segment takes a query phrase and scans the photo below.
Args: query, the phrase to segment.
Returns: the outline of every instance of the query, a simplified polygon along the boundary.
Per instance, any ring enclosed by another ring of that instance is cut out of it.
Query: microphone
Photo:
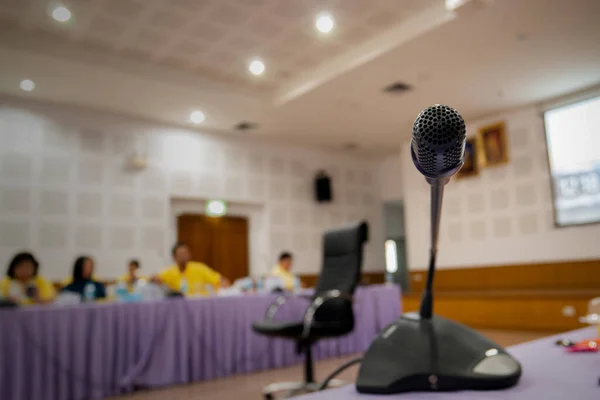
[[[411,142],[411,157],[418,171],[425,176],[425,180],[431,185],[431,230],[429,264],[426,285],[422,297],[420,309],[421,318],[428,319],[432,318],[433,307],[432,288],[434,276],[444,187],[453,175],[457,173],[464,164],[464,155],[466,139],[466,127],[463,119],[456,110],[448,106],[438,104],[429,107],[421,112],[417,117],[413,125],[413,134]]]
[[[463,119],[456,110],[448,106],[438,104],[431,106],[419,113],[413,125],[413,134],[411,142],[411,156],[416,167],[431,185],[436,180],[448,182],[450,177],[454,175],[464,164],[464,155],[466,139],[466,127]]]
[[[500,346],[471,328],[432,314],[432,288],[434,276],[443,192],[444,187],[463,165],[466,136],[465,122],[455,109],[442,105],[433,105],[419,114],[414,124],[411,145],[411,153],[414,164],[431,186],[431,243],[428,275],[419,313],[406,313],[385,328],[371,344],[364,356],[356,382],[357,391],[361,393],[390,394],[414,391],[497,390],[517,385],[522,372],[521,365]]]

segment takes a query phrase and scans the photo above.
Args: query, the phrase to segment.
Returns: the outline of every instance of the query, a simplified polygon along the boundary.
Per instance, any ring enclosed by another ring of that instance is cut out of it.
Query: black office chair
[[[324,234],[323,249],[323,262],[321,272],[314,295],[308,298],[311,302],[302,321],[274,321],[277,310],[285,303],[287,297],[281,296],[268,308],[265,321],[252,324],[255,332],[269,336],[296,340],[298,354],[305,353],[305,371],[304,382],[291,382],[271,384],[263,389],[264,399],[274,399],[274,392],[289,391],[288,396],[318,390],[318,384],[314,382],[312,355],[312,345],[321,338],[339,337],[349,333],[354,329],[353,294],[360,278],[363,258],[363,246],[368,238],[368,225],[364,222],[359,222],[345,227],[328,231]]]

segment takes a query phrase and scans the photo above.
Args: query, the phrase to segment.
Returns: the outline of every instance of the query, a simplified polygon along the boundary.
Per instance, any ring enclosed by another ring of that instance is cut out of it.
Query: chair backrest
[[[338,290],[343,293],[353,295],[361,275],[363,256],[363,247],[368,238],[368,226],[366,222],[362,221],[343,227],[328,231],[324,234],[323,249],[323,263],[320,276],[318,280],[315,292],[315,297],[332,290]],[[333,326],[338,334],[350,332],[354,326],[353,306],[346,300],[339,299],[329,301],[318,310],[314,317],[315,321]]]
[[[315,296],[331,290],[338,290],[344,293],[353,294],[360,278],[363,259],[363,248],[364,244],[368,239],[368,226],[366,222],[362,221],[339,228],[328,231],[324,234],[323,247],[323,262],[320,276],[317,282]]]

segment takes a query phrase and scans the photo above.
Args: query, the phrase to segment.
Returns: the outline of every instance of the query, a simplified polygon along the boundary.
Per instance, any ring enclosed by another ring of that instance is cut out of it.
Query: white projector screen
[[[547,111],[544,115],[554,199],[555,221],[557,226],[566,226],[600,222],[600,97],[591,99]]]

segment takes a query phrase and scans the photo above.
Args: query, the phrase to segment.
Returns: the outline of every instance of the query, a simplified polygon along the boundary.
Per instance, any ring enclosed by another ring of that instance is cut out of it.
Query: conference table
[[[544,338],[534,341],[509,347],[507,350],[521,362],[523,371],[519,384],[512,388],[498,391],[476,391],[442,392],[437,393],[429,392],[415,392],[391,395],[373,395],[359,394],[353,384],[341,388],[326,390],[309,395],[297,397],[296,400],[383,400],[387,399],[410,400],[496,400],[502,399],[519,400],[600,400],[600,353],[567,353],[565,349],[554,344],[559,339],[568,339],[575,341],[597,338],[598,336],[596,328],[585,328],[578,330]]]
[[[218,378],[240,373],[246,373],[300,363],[303,359],[295,353],[294,342],[260,336],[252,331],[251,323],[264,319],[267,308],[277,296],[269,294],[249,294],[237,296],[190,299],[176,298],[135,303],[113,303],[72,306],[44,306],[19,309],[0,309],[0,399],[21,400],[66,400],[95,399],[130,392],[138,388],[150,388]],[[314,357],[318,359],[364,352],[380,330],[399,316],[401,311],[400,291],[396,285],[374,285],[358,288],[355,295],[355,329],[351,334],[341,338],[320,341],[315,347]],[[292,295],[276,315],[277,320],[300,320],[309,304],[308,299]]]

